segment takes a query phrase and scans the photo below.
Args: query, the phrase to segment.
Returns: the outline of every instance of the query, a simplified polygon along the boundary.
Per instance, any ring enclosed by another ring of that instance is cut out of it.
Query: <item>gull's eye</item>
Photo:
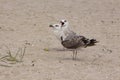
[[[56,27],[59,27],[59,25],[56,25]]]
[[[66,20],[63,22],[68,22]]]

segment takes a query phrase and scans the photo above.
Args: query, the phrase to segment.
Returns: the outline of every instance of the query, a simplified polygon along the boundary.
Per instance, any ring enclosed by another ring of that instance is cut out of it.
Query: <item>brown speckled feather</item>
[[[85,44],[83,40],[85,38],[83,36],[79,36],[75,34],[71,35],[68,35],[63,42],[63,40],[61,40],[61,44],[65,47],[71,49],[76,49],[76,48],[85,46]]]

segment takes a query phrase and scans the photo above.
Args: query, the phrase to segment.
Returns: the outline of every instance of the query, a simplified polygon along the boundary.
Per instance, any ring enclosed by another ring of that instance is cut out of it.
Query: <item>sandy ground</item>
[[[5,49],[5,45],[9,47],[13,55],[15,54],[18,48],[26,44],[26,52],[24,57],[23,62],[15,64],[8,64],[0,61],[0,80],[120,80],[120,0],[0,0],[0,57],[6,54],[7,49]],[[62,51],[63,48],[60,43],[53,34],[51,29],[49,28],[49,24],[57,23],[60,19],[67,19],[70,23],[71,28],[76,32],[89,38],[96,38],[99,42],[96,46],[80,49],[78,53],[77,60],[75,61],[72,60],[72,51]],[[9,65],[8,67],[2,66],[4,65]]]

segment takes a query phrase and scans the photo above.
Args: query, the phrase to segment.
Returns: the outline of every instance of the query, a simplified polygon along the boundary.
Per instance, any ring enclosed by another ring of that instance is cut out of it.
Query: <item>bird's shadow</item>
[[[72,57],[70,58],[63,58],[60,60],[69,60],[76,61],[80,61],[82,60],[78,58],[74,59]]]
[[[70,51],[73,51],[73,49],[60,48],[49,48],[49,50],[55,52],[59,52],[57,51],[61,52],[60,55],[62,52],[71,52],[71,54],[73,53]],[[58,57],[60,61],[61,60],[65,60],[68,61],[66,60],[71,61],[69,60],[74,61],[84,61],[78,57],[79,58],[74,59],[71,57],[73,56],[69,57],[63,57],[65,58],[61,57]],[[80,50],[82,49],[78,49],[78,51]]]
[[[73,51],[71,49],[61,48],[49,48],[50,51]]]

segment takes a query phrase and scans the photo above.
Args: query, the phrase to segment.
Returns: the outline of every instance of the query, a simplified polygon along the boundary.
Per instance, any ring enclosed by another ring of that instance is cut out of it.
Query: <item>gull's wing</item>
[[[65,39],[64,41],[61,41],[61,44],[65,47],[71,49],[75,49],[81,46],[84,46],[83,38],[85,38],[83,36],[79,36],[75,34],[69,34]]]

